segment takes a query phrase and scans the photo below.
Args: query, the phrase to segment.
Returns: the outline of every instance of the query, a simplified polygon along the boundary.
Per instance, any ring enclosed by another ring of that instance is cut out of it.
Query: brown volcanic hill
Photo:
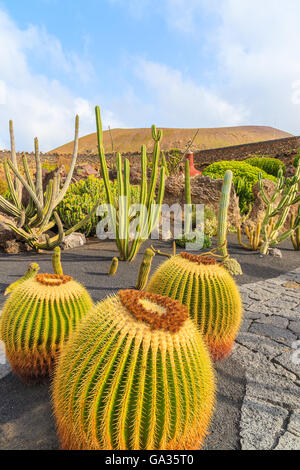
[[[192,150],[200,150],[225,147],[242,144],[278,139],[292,136],[291,134],[271,127],[261,126],[239,126],[235,127],[213,128],[201,128],[192,146]],[[139,129],[113,129],[111,132],[114,144],[114,151],[118,151],[122,153],[139,152],[142,144],[146,145],[148,150],[151,151],[153,147],[153,141],[151,135],[151,129],[147,128],[141,128]],[[161,143],[162,150],[168,150],[172,148],[178,148],[184,151],[188,144],[193,138],[198,129],[185,129],[163,128],[163,139]],[[79,138],[79,154],[89,153],[93,154],[97,153],[97,137],[95,133]],[[48,153],[70,154],[73,150],[73,141],[55,149]],[[104,149],[108,153],[112,152],[111,137],[108,130],[103,132],[104,136]]]

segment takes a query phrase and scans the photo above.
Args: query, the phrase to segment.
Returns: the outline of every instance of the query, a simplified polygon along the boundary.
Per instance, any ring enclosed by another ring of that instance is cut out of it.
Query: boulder
[[[73,177],[77,180],[85,179],[92,175],[96,177],[99,177],[99,171],[94,167],[88,163],[85,163],[77,166],[76,167],[74,171]]]
[[[207,176],[199,175],[191,179],[191,188],[192,204],[204,204],[205,206],[210,208],[217,214],[219,207],[223,180],[216,180],[212,179]],[[185,184],[183,175],[175,176],[167,178],[165,192],[164,203],[171,205],[176,203],[185,204]],[[229,210],[228,213],[228,221],[230,225],[237,226],[241,224],[241,219],[239,207],[239,200],[236,194],[233,185],[232,187]]]
[[[6,253],[13,254],[17,254],[24,250],[21,242],[17,242],[14,238],[13,240],[6,240],[4,243],[4,250]]]
[[[85,245],[86,243],[86,238],[84,234],[83,233],[75,232],[65,237],[62,243],[62,248],[65,250],[74,248]]]
[[[16,237],[15,233],[6,225],[5,224],[4,222],[0,221],[0,245],[3,246],[6,241],[15,239]]]

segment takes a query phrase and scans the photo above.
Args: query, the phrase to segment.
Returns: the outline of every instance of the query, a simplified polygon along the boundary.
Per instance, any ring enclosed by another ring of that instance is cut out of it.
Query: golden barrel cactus
[[[200,334],[188,316],[187,308],[178,302],[158,295],[132,290],[126,290],[97,304],[90,314],[83,320],[78,331],[72,337],[61,354],[53,381],[53,400],[59,435],[64,449],[89,450],[140,450],[199,449],[206,435],[213,409],[215,390],[213,370],[208,351]]]
[[[182,253],[171,258],[159,267],[150,280],[146,290],[153,293],[157,293],[178,300],[188,307],[190,315],[195,321],[206,341],[212,356],[215,361],[223,359],[229,355],[240,326],[242,315],[242,303],[237,285],[227,270],[212,257],[195,255],[187,253]]]
[[[13,291],[4,306],[1,318],[0,329],[0,336],[5,345],[6,355],[14,372],[18,374],[25,383],[32,383],[40,381],[51,373],[57,356],[65,342],[79,321],[91,308],[93,303],[88,293],[84,287],[69,276],[54,274],[37,274],[35,277],[24,281]]]

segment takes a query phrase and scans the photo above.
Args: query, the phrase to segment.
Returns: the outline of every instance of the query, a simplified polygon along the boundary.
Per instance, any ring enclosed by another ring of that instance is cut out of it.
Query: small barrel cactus
[[[211,257],[182,253],[179,255],[171,258],[160,266],[150,280],[146,290],[153,293],[157,293],[178,300],[188,307],[190,315],[195,321],[207,343],[214,361],[226,358],[230,353],[241,322],[242,312],[242,305],[240,295],[235,282],[226,269],[219,264]]]
[[[60,356],[53,381],[53,402],[62,448],[80,450],[146,450],[199,449],[205,437],[210,421],[214,404],[215,388],[212,364],[205,343],[188,315],[188,309],[178,302],[158,295],[132,290],[125,290],[100,302],[82,322],[78,331],[73,335]]]
[[[4,306],[1,318],[0,329],[0,336],[5,345],[6,355],[14,372],[18,374],[24,383],[33,383],[41,381],[51,373],[59,352],[72,331],[80,320],[91,308],[93,303],[88,293],[84,287],[69,276],[56,274],[37,274],[36,276],[21,283],[11,294]]]
[[[151,270],[152,260],[155,255],[154,251],[151,249],[147,249],[144,254],[144,256],[141,264],[139,269],[137,281],[136,285],[136,289],[141,290],[145,288],[148,281],[148,277]]]
[[[116,274],[118,267],[119,262],[118,258],[114,257],[112,260],[109,271],[109,275],[112,276],[114,276]]]

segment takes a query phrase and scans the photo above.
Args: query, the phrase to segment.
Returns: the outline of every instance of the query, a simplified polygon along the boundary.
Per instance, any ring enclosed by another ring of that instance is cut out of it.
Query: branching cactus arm
[[[16,157],[15,142],[13,126],[13,121],[11,120],[10,119],[9,124],[10,139],[11,145],[11,157],[13,165],[18,169],[17,156]],[[18,203],[18,207],[20,207],[21,203],[22,195],[22,189],[20,181],[15,177],[14,186],[15,191],[17,196]]]
[[[35,152],[36,175],[36,194],[42,206],[43,204],[43,195],[42,174],[42,167],[40,158],[38,137],[37,139],[37,136],[34,140]]]
[[[297,167],[295,176],[292,178],[284,178],[282,170],[280,170],[277,184],[273,196],[267,200],[263,187],[262,177],[259,174],[259,180],[260,192],[263,199],[267,206],[265,216],[262,224],[263,242],[261,249],[261,254],[265,255],[268,253],[270,246],[275,246],[293,235],[298,228],[300,220],[297,217],[294,221],[294,225],[287,230],[280,234],[281,231],[285,225],[292,206],[297,203],[300,198],[298,191],[300,179],[300,166]],[[274,224],[274,217],[278,217],[277,222]]]
[[[69,172],[65,181],[64,185],[55,201],[55,207],[61,202],[64,197],[71,182],[76,164],[78,153],[79,131],[79,116],[77,115],[75,119],[75,130],[74,147],[72,160]]]

